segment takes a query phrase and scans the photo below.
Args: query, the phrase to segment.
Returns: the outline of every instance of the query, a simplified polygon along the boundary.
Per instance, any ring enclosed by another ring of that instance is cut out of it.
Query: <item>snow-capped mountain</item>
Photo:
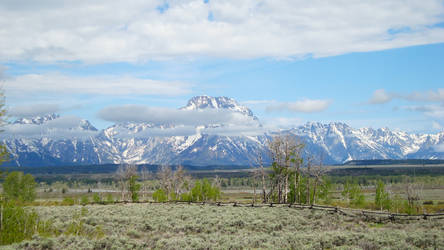
[[[42,116],[30,117],[26,117],[20,118],[15,121],[14,120],[14,124],[30,124],[39,125],[52,120],[59,118],[60,116],[56,114],[47,114],[49,115]]]
[[[13,159],[7,165],[34,166],[120,163],[149,164],[225,165],[255,165],[260,154],[268,162],[267,142],[277,133],[295,135],[305,143],[305,152],[321,156],[326,163],[342,163],[349,160],[368,159],[403,159],[407,158],[444,159],[444,132],[433,134],[413,134],[397,131],[392,131],[386,128],[379,129],[365,128],[355,129],[343,123],[322,124],[313,122],[284,131],[261,133],[261,125],[250,109],[237,103],[234,99],[223,97],[198,96],[192,98],[181,110],[214,111],[233,112],[255,122],[247,125],[248,130],[259,131],[251,134],[244,130],[231,130],[230,124],[198,124],[191,128],[173,124],[163,125],[148,123],[119,123],[99,131],[87,121],[73,117],[61,117],[55,114],[31,118],[22,118],[5,126],[4,132],[0,134],[0,139],[7,147]]]
[[[245,106],[239,105],[234,99],[226,97],[221,97],[199,96],[195,96],[188,101],[187,105],[181,108],[183,110],[191,110],[214,109],[219,109],[228,110],[241,113],[251,117],[254,117],[253,113],[250,109]]]
[[[323,156],[325,161],[329,163],[340,163],[351,160],[372,159],[440,159],[444,158],[444,152],[437,151],[435,146],[444,143],[444,133],[419,135],[396,131],[392,131],[387,128],[374,129],[368,128],[355,129],[343,123],[332,123],[328,124],[314,123],[308,123],[303,126],[298,127],[285,132],[298,136],[306,144],[305,149],[311,153]],[[429,148],[428,154],[420,153],[425,149]]]

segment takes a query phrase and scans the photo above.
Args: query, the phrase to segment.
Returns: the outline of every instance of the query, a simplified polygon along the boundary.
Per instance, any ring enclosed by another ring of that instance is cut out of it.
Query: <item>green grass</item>
[[[79,236],[62,234],[53,238],[36,237],[32,240],[9,246],[9,248],[36,249],[48,248],[61,249],[144,249],[148,248],[169,249],[224,249],[255,248],[274,249],[278,248],[309,249],[421,249],[444,249],[444,221],[435,220],[380,224],[369,223],[336,214],[330,214],[324,211],[304,210],[283,207],[275,208],[266,207],[256,208],[226,206],[222,207],[206,205],[166,204],[121,204],[117,205],[90,205],[84,206],[88,211],[79,219],[71,215],[80,213],[82,206],[52,206],[34,207],[35,211],[44,219],[52,221],[55,228],[64,231],[77,221],[81,221],[84,232],[94,232],[98,227],[102,233],[98,236],[88,236],[88,233]]]

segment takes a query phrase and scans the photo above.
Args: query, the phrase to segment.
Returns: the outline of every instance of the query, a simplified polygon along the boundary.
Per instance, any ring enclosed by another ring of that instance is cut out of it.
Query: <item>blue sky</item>
[[[27,116],[50,112],[73,115],[90,120],[99,129],[113,124],[99,118],[97,113],[107,107],[129,104],[174,108],[184,106],[189,98],[196,95],[228,96],[251,108],[263,123],[274,128],[286,128],[310,121],[330,122],[335,121],[344,122],[354,127],[383,127],[421,133],[444,131],[444,1],[364,1],[343,6],[332,0],[329,4],[301,3],[295,9],[293,1],[244,1],[135,1],[133,5],[113,1],[109,4],[99,1],[93,5],[82,1],[73,7],[70,2],[60,3],[47,0],[32,10],[22,1],[6,1],[0,4],[0,43],[0,76],[3,82],[7,105],[13,116]]]

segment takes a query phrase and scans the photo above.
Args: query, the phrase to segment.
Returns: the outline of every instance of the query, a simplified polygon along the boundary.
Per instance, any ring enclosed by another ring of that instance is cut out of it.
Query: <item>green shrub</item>
[[[380,210],[385,209],[390,210],[392,203],[390,199],[389,194],[385,189],[385,184],[380,179],[377,183],[376,188],[375,200],[375,204]]]
[[[138,178],[138,176],[136,175],[132,175],[129,180],[129,193],[130,191],[132,201],[134,202],[139,200],[139,193],[138,193],[141,187],[141,185],[140,184],[136,182]]]
[[[108,193],[106,196],[106,203],[110,204],[108,203],[114,203],[114,199],[111,193]]]
[[[162,189],[157,189],[153,194],[152,196],[154,200],[154,201],[159,202],[165,202],[169,199],[168,198],[164,190]]]
[[[87,205],[89,202],[89,197],[85,195],[81,197],[80,204],[83,205]]]
[[[190,202],[192,201],[192,197],[190,193],[182,193],[180,197],[181,202],[182,201],[186,201]]]
[[[71,206],[75,204],[75,202],[73,198],[69,197],[65,197],[62,202],[62,205],[66,205]]]
[[[101,227],[100,226],[90,227],[92,226],[86,224],[85,222],[85,218],[88,214],[88,209],[84,208],[82,208],[80,212],[78,212],[74,213],[73,217],[73,221],[69,224],[64,232],[65,235],[73,235],[86,237],[90,239],[97,238],[101,238],[105,235]]]
[[[102,200],[99,194],[98,193],[94,193],[93,198],[93,202],[96,203],[100,203]]]
[[[360,207],[364,206],[365,202],[365,198],[362,192],[362,190],[359,184],[355,183],[352,184],[347,181],[344,186],[344,191],[343,189],[342,195],[348,199],[350,205],[357,207]]]
[[[207,180],[209,179],[203,179],[202,182],[200,180],[196,180],[194,184],[194,186],[191,190],[190,194],[192,202],[193,201],[206,201],[211,200],[215,201],[220,198],[221,194],[220,190],[217,186],[211,185],[211,183]]]
[[[5,180],[3,184],[3,189],[4,195],[6,199],[22,201],[23,202],[30,202],[34,200],[36,196],[35,188],[37,184],[36,183],[33,176],[29,174],[24,175],[23,172],[14,171],[14,172],[9,173]]]
[[[51,235],[54,231],[52,227],[52,224],[48,221],[39,220],[39,216],[33,211],[29,211],[22,207],[17,205],[13,202],[1,201],[0,204],[0,245],[5,245],[17,242],[20,242],[26,239],[30,239],[36,233],[44,235]]]

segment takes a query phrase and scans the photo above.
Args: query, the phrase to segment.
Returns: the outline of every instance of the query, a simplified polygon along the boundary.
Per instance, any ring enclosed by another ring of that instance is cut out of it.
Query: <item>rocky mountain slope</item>
[[[116,163],[155,164],[220,165],[255,165],[259,155],[263,155],[265,161],[269,160],[267,156],[267,142],[276,132],[269,131],[265,133],[258,132],[250,134],[242,132],[219,133],[233,127],[228,124],[201,124],[195,126],[195,133],[178,136],[166,133],[170,129],[181,129],[179,125],[162,125],[142,122],[136,123],[120,123],[99,131],[86,120],[60,117],[53,114],[40,117],[18,119],[13,123],[5,126],[5,131],[0,134],[0,138],[11,153],[11,160],[7,165],[30,166],[42,166]],[[324,124],[311,122],[280,133],[298,136],[306,145],[306,152],[323,156],[325,163],[334,164],[356,159],[406,159],[410,158],[427,159],[444,159],[444,153],[441,149],[444,144],[444,132],[436,134],[411,134],[387,129],[353,128],[343,123]],[[192,98],[181,110],[221,110],[225,112],[233,112],[249,118],[254,122],[247,125],[252,130],[261,131],[262,126],[251,110],[230,98],[220,97],[197,96]],[[210,133],[211,129],[217,129],[218,133]],[[153,131],[162,132],[162,135],[154,134]]]

